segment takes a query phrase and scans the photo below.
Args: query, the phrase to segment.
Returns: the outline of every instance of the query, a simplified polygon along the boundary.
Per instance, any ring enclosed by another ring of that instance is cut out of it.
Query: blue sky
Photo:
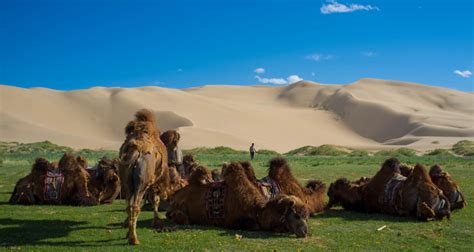
[[[115,86],[126,87],[150,85],[181,88],[209,84],[232,84],[247,85],[263,83],[284,85],[299,79],[304,79],[324,83],[346,84],[366,77],[417,82],[473,92],[473,0],[467,0],[340,0],[336,1],[316,0],[267,0],[145,1],[80,1],[76,0],[26,1],[0,1],[0,65],[0,83],[24,87],[46,87],[65,90],[86,88],[93,86]]]

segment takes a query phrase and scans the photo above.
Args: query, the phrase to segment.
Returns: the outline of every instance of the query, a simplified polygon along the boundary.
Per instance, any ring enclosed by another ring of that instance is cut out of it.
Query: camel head
[[[206,167],[202,166],[197,166],[191,174],[189,180],[188,179],[189,184],[198,185],[203,185],[208,184],[213,182],[213,180],[211,172]]]
[[[161,134],[160,138],[164,144],[168,149],[168,151],[172,150],[177,146],[180,139],[180,134],[175,130],[169,130]]]
[[[298,198],[294,196],[282,195],[276,197],[271,200],[265,205],[264,209],[271,210],[273,216],[272,217],[270,223],[260,224],[263,226],[267,225],[271,226],[279,231],[288,232],[295,234],[299,238],[304,238],[309,234],[307,220],[309,216],[309,211],[304,203]],[[263,220],[267,220],[269,219],[264,217]]]

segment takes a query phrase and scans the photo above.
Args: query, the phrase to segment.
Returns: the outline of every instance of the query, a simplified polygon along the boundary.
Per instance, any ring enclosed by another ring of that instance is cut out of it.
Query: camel
[[[260,180],[270,185],[270,195],[273,197],[281,193],[295,196],[301,199],[308,207],[310,214],[321,212],[325,209],[325,205],[324,196],[326,188],[325,184],[317,180],[312,180],[307,183],[306,187],[303,187],[292,174],[290,167],[285,159],[281,157],[270,159],[268,176]]]
[[[212,174],[203,166],[198,167],[190,176],[189,185],[178,191],[172,198],[166,216],[178,225],[187,225],[191,224],[210,225],[228,228],[258,230],[266,230],[280,232],[291,232],[300,237],[305,237],[308,232],[306,220],[309,214],[306,205],[298,198],[293,196],[281,195],[269,201],[262,195],[259,189],[253,182],[249,180],[241,163],[232,161],[230,164],[224,164],[222,168],[222,182],[207,183],[206,180],[212,179]]]
[[[88,187],[92,195],[97,199],[100,204],[109,204],[113,202],[117,197],[120,193],[121,189],[121,185],[118,173],[119,159],[110,159],[104,156],[102,159],[100,159],[96,166],[86,169],[90,176],[89,183]]]
[[[83,157],[76,157],[70,153],[65,153],[58,163],[52,163],[43,158],[37,158],[30,173],[18,181],[13,192],[9,202],[13,204],[23,204],[27,205],[36,204],[58,204],[87,206],[96,205],[101,203],[97,196],[108,194],[107,192],[114,189],[109,184],[95,183],[91,183],[90,175],[86,172],[87,163]]]
[[[362,198],[361,188],[363,183],[359,180],[351,182],[345,178],[338,178],[335,182],[331,183],[327,193],[329,200],[327,207],[328,209],[336,205],[341,205],[345,209],[353,211],[364,212],[365,210]]]
[[[346,179],[342,178],[331,184],[328,194],[330,198],[329,206],[340,204],[346,209],[363,212],[375,212],[405,216],[413,216],[423,220],[441,219],[450,217],[450,204],[448,200],[441,190],[432,182],[425,168],[418,163],[408,177],[400,176],[399,162],[396,158],[392,158],[385,161],[378,173],[368,181],[362,184],[352,183]]]
[[[159,229],[163,229],[163,224],[158,214],[158,209],[160,198],[169,189],[168,160],[168,155],[166,147],[160,139],[160,133],[156,126],[156,122],[155,115],[149,110],[143,109],[135,112],[135,119],[126,124],[125,131],[126,138],[120,149],[120,178],[122,182],[124,194],[126,195],[127,207],[127,217],[126,221],[128,228],[128,244],[135,245],[139,244],[136,231],[136,225],[140,212],[140,207],[146,192],[149,188],[149,198],[152,202],[154,215],[153,222],[153,227]]]
[[[443,191],[444,195],[448,198],[451,205],[451,210],[464,208],[467,204],[464,196],[456,182],[452,179],[449,173],[444,171],[441,166],[436,164],[431,167],[429,173],[431,179],[436,186]]]

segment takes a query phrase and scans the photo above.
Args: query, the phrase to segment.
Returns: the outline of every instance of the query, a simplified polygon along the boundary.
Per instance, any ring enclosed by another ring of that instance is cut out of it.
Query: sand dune
[[[418,149],[438,148],[448,146],[462,139],[474,139],[474,94],[447,89],[410,83],[369,79],[363,79],[349,85],[325,85],[302,81],[289,86],[276,87],[260,86],[235,86],[215,85],[181,90],[156,87],[128,88],[96,88],[65,92],[41,88],[25,89],[4,85],[0,85],[0,140],[27,142],[49,140],[53,142],[78,148],[96,148],[117,149],[123,140],[123,128],[139,108],[149,108],[156,112],[160,129],[178,129],[183,134],[183,148],[223,145],[246,150],[251,142],[255,142],[258,148],[273,149],[282,152],[306,145],[334,144],[367,149],[391,148],[402,145]]]

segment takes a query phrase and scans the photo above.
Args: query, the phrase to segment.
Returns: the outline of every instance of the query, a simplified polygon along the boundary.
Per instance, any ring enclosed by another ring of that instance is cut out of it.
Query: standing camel
[[[142,200],[148,188],[152,187],[167,189],[159,185],[168,170],[168,156],[166,148],[160,138],[160,133],[156,126],[156,120],[154,115],[150,110],[143,109],[136,112],[135,119],[131,121],[126,125],[125,130],[126,138],[120,149],[120,175],[124,185],[127,205],[126,211],[128,216],[125,224],[128,226],[128,240],[130,245],[138,245],[139,243],[136,232],[136,225],[140,210]],[[159,195],[160,191],[151,190],[155,195],[151,197],[154,212],[153,225],[154,228],[162,228],[163,226],[158,214],[158,207],[160,199]]]

